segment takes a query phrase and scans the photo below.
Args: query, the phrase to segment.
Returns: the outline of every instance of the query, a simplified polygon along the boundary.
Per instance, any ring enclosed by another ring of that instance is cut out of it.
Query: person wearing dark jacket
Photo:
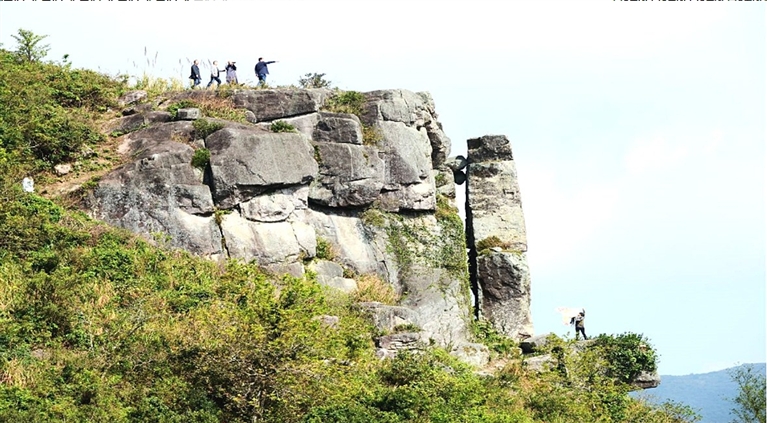
[[[579,337],[579,331],[583,336],[584,340],[588,339],[585,333],[585,310],[578,313],[579,314],[571,319],[570,323],[575,325],[575,331],[576,329],[575,338],[577,341]]]
[[[259,81],[258,85],[261,86],[265,85],[266,81],[266,77],[269,73],[267,64],[277,63],[277,61],[263,61],[263,57],[260,57],[255,67],[255,72],[257,76]]]
[[[191,68],[191,74],[189,78],[193,80],[193,89],[201,84],[201,77],[199,67],[199,61],[195,59]]]
[[[238,84],[236,72],[237,69],[235,65],[236,62],[230,60],[225,68],[226,74],[226,80],[228,84]]]

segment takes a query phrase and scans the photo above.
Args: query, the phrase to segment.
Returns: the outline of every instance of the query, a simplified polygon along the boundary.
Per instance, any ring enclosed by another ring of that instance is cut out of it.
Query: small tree
[[[735,416],[734,423],[765,423],[766,419],[766,379],[765,374],[757,373],[754,367],[748,365],[744,365],[733,369],[729,372],[732,380],[738,384],[738,395],[732,400],[736,407],[731,410],[731,414]]]
[[[299,79],[299,85],[303,88],[327,88],[331,86],[331,81],[324,79],[325,73],[308,73],[303,77]]]
[[[31,31],[20,29],[18,31],[18,35],[11,35],[17,41],[18,45],[16,52],[21,61],[28,62],[35,62],[39,61],[45,57],[50,49],[49,44],[39,44],[43,39],[47,38],[47,35],[39,35],[35,34]]]

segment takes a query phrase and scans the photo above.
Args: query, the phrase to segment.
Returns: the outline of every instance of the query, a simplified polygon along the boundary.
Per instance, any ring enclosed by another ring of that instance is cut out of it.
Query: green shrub
[[[325,105],[325,109],[328,111],[338,113],[348,113],[356,115],[360,117],[363,112],[363,108],[366,101],[364,94],[354,91],[339,91],[328,99]]]
[[[193,121],[193,125],[195,133],[196,138],[200,139],[204,139],[213,133],[223,128],[225,126],[221,123],[217,122],[210,122],[205,119],[198,119]]]
[[[602,334],[595,338],[595,345],[603,355],[608,363],[607,375],[625,383],[629,383],[637,377],[641,371],[653,372],[657,370],[656,361],[657,357],[654,349],[643,335],[628,332],[618,335],[608,335]]]
[[[295,127],[285,121],[279,120],[274,122],[270,125],[270,130],[273,132],[296,132],[296,131]]]
[[[765,423],[767,410],[766,403],[766,381],[765,374],[757,371],[756,368],[749,365],[742,365],[729,371],[730,378],[738,387],[737,395],[730,399],[735,407],[730,412],[737,418],[736,422],[740,423],[753,422]]]
[[[379,228],[383,228],[387,221],[385,214],[379,209],[375,207],[371,206],[366,209],[361,213],[360,218],[365,225],[367,225]]]
[[[519,344],[512,339],[498,332],[488,320],[482,319],[472,321],[471,330],[473,336],[476,341],[485,345],[492,351],[498,354],[507,355],[515,351]]]
[[[102,143],[105,139],[94,123],[99,113],[115,105],[115,98],[125,90],[124,85],[104,75],[88,70],[73,70],[67,65],[43,62],[17,62],[13,53],[0,49],[0,111],[0,148],[17,153],[20,162],[28,163],[37,170],[50,169],[53,165],[77,159],[84,145]]]
[[[335,250],[332,244],[327,240],[321,237],[317,237],[316,242],[316,258],[326,260],[333,260],[337,255]]]
[[[210,159],[210,151],[206,148],[197,148],[194,153],[191,164],[195,167],[204,170],[209,163]]]
[[[199,104],[194,101],[185,99],[174,103],[167,107],[167,111],[170,113],[173,120],[177,119],[177,114],[179,109],[192,108],[199,108]]]
[[[331,83],[324,78],[325,74],[323,73],[306,73],[303,77],[299,78],[299,86],[306,89],[313,88],[326,88],[330,87]]]
[[[48,37],[47,35],[38,35],[29,30],[19,29],[18,31],[18,35],[10,35],[16,40],[18,45],[16,53],[18,59],[23,62],[38,62],[44,58],[50,49],[49,44],[39,44],[42,40]]]
[[[438,172],[435,176],[435,184],[438,188],[439,187],[447,185],[449,181],[448,178],[444,172]]]

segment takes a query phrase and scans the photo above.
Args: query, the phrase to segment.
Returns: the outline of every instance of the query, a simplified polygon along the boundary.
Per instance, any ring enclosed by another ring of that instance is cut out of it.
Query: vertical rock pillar
[[[533,335],[533,326],[530,311],[530,275],[525,254],[527,247],[525,226],[516,171],[509,140],[504,136],[485,136],[468,140],[468,164],[466,170],[466,225],[471,275],[477,316],[488,320],[501,333],[514,338],[523,339]]]

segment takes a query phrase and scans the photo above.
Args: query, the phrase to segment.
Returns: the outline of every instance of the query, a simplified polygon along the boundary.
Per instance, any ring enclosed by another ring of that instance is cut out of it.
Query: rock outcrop
[[[634,379],[631,384],[638,389],[649,389],[658,387],[661,383],[661,379],[657,371],[653,372],[641,371]]]
[[[373,313],[396,313],[397,319],[380,318],[385,333],[395,331],[392,322],[417,328],[416,332],[390,333],[378,341],[382,349],[409,348],[432,343],[449,347],[468,361],[487,360],[487,348],[470,342],[471,310],[463,232],[457,210],[444,201],[438,214],[438,191],[452,194],[444,177],[452,172],[445,164],[451,144],[438,121],[430,95],[397,89],[364,93],[364,103],[358,115],[326,109],[331,90],[279,90],[238,90],[230,97],[233,105],[247,110],[249,123],[226,122],[197,114],[202,108],[183,112],[180,117],[218,124],[203,140],[192,120],[170,121],[171,114],[165,111],[141,111],[134,105],[130,115],[111,123],[123,136],[120,151],[128,162],[103,178],[85,201],[85,208],[96,218],[150,237],[163,233],[171,246],[215,259],[231,258],[255,262],[273,272],[302,276],[308,271],[327,288],[350,292],[358,287],[354,275],[375,275],[404,298],[395,306],[379,306]],[[188,91],[159,105],[161,109],[181,100],[208,101],[216,92]],[[268,123],[281,120],[297,128],[295,132],[270,132]],[[197,149],[205,149],[209,162],[192,164]],[[334,254],[317,259],[319,246],[329,244]]]
[[[107,123],[103,130],[122,139],[118,150],[126,163],[102,178],[84,201],[84,208],[95,218],[214,260],[233,259],[254,262],[271,272],[301,277],[308,275],[328,289],[352,294],[370,280],[378,281],[400,297],[396,304],[361,302],[356,305],[369,315],[380,336],[375,340],[379,358],[391,357],[401,351],[441,345],[466,362],[482,368],[489,360],[488,347],[472,342],[470,327],[473,318],[487,319],[498,332],[523,341],[519,347],[528,355],[545,349],[547,336],[534,337],[530,314],[531,282],[526,256],[527,243],[518,182],[509,139],[503,136],[487,136],[468,140],[468,157],[450,157],[450,142],[437,119],[431,95],[403,90],[383,90],[360,94],[363,104],[339,110],[332,90],[235,90],[230,104],[245,109],[246,122],[231,122],[203,115],[203,107],[180,108],[173,114],[163,109],[182,100],[218,105],[222,100],[214,91],[184,91],[166,103],[139,103],[147,94],[135,91],[122,98],[123,116]],[[561,370],[563,364],[550,355],[523,358],[526,366],[536,371]],[[453,204],[456,184],[466,183],[466,231]],[[657,374],[641,373],[633,383],[639,389],[658,386]],[[278,120],[293,126],[294,132],[271,132],[271,123]],[[338,316],[316,316],[328,329],[340,325]],[[589,340],[575,347],[587,349]]]
[[[191,146],[172,140],[176,137],[190,139],[194,129],[189,122],[170,122],[156,125],[133,133],[121,144],[120,153],[135,160],[110,173],[101,179],[96,189],[89,198],[88,209],[93,217],[150,237],[156,234],[165,234],[171,246],[184,249],[203,256],[219,257],[223,254],[221,232],[213,216],[215,207],[209,186],[202,183],[203,173],[190,164],[194,151]]]
[[[449,164],[455,172],[466,166],[466,189],[467,239],[473,290],[476,302],[476,312],[479,317],[487,319],[499,332],[516,339],[523,339],[534,335],[530,309],[530,274],[525,253],[527,249],[526,233],[516,172],[509,140],[504,136],[486,136],[468,140],[468,156],[466,160],[454,159]]]

